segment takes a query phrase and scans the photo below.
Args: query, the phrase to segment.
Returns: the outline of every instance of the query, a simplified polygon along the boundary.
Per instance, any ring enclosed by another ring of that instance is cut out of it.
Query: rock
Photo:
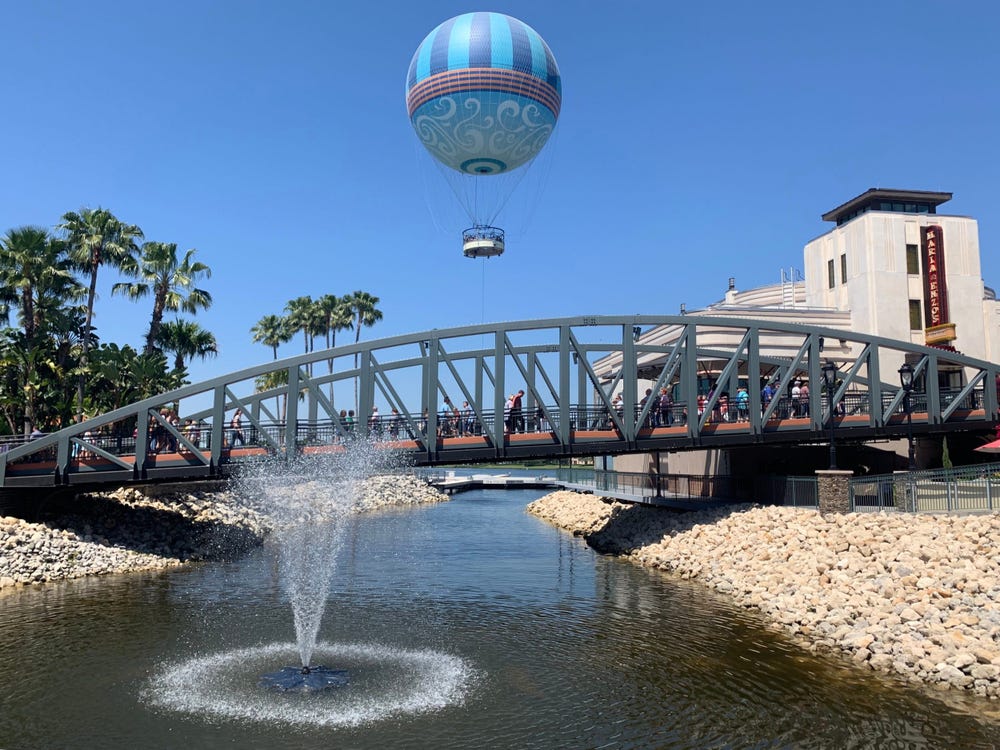
[[[1000,667],[992,664],[976,664],[970,668],[969,674],[976,680],[981,680],[996,681],[1000,673]]]
[[[965,670],[973,665],[977,663],[977,659],[973,654],[966,652],[960,652],[947,661],[960,670]]]

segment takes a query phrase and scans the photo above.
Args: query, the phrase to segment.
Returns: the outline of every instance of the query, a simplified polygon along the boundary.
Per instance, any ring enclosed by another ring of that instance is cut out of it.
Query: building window
[[[840,257],[841,281],[841,284],[846,284],[847,270],[847,261],[846,254],[842,254]]]
[[[919,264],[918,246],[915,244],[906,244],[906,259],[907,273],[910,275],[920,275]]]
[[[828,262],[828,288],[833,289],[835,286],[835,267],[834,260],[830,259]]]
[[[909,309],[910,331],[917,331],[922,329],[921,301],[917,300],[911,300],[909,302]]]

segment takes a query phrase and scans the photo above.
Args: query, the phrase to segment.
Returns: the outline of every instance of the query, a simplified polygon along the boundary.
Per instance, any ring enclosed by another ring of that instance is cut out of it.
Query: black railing
[[[150,425],[147,439],[148,453],[184,453],[190,450],[177,436],[174,429],[199,451],[211,450],[211,423],[190,421],[171,430],[160,424]],[[436,439],[493,436],[497,416],[491,409],[477,414],[467,410],[438,412],[436,419]],[[224,449],[251,447],[270,449],[283,448],[286,440],[286,427],[283,421],[259,421],[255,424],[244,421],[239,430],[228,426],[222,432]],[[378,440],[427,440],[431,422],[429,415],[406,417],[392,413],[373,417],[364,422],[366,430]],[[72,442],[71,458],[95,458],[100,455],[86,444],[114,456],[134,455],[137,443],[135,429],[101,430],[80,436],[82,443]],[[331,420],[297,421],[295,439],[297,447],[338,444],[363,431],[359,422],[348,419],[339,422]],[[555,432],[560,430],[561,411],[557,405],[542,407],[532,405],[519,412],[506,412],[501,416],[504,435]],[[571,431],[612,431],[621,435],[617,424],[624,424],[625,414],[621,408],[602,405],[571,405],[568,411]],[[688,419],[686,403],[672,403],[662,410],[657,404],[650,408],[640,429],[686,426]],[[868,391],[854,390],[844,394],[834,407],[837,416],[866,415],[871,414],[871,397]],[[810,403],[784,394],[773,406],[770,417],[774,420],[810,417]],[[729,398],[715,404],[707,421],[711,424],[749,421],[749,413]],[[982,406],[982,387],[961,396],[962,389],[941,389],[940,405],[948,406],[960,399],[957,410],[973,410]],[[0,454],[31,441],[31,436],[0,436]],[[914,391],[909,398],[911,412],[924,413],[928,411],[927,393]],[[15,463],[54,460],[54,449],[28,455]],[[882,397],[881,413],[885,412],[896,397],[886,392]],[[904,402],[899,400],[892,414],[906,415]],[[703,490],[695,484],[681,490],[698,496]],[[644,407],[636,405],[633,418],[637,421]],[[664,491],[679,491],[668,484],[661,487]],[[824,421],[826,408],[824,397],[822,416]],[[762,404],[763,413],[772,404]]]

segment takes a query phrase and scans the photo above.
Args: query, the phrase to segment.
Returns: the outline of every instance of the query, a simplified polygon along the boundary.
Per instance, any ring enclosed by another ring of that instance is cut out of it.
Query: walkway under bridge
[[[9,443],[0,455],[1,487],[42,487],[185,479],[228,475],[248,460],[340,452],[352,439],[366,439],[405,454],[417,466],[585,456],[767,444],[791,444],[873,440],[956,431],[987,431],[998,421],[998,365],[950,351],[838,330],[748,319],[683,316],[585,316],[437,330],[360,343],[269,362],[150,398],[29,442]],[[913,369],[913,387],[905,391],[897,372],[905,362]],[[523,390],[521,411],[504,411],[508,396]],[[808,383],[808,396],[793,399],[794,381]],[[832,390],[822,388],[824,365],[833,377]],[[769,382],[774,398],[765,404],[761,391]],[[664,407],[656,396],[663,388],[672,398]],[[745,404],[737,394],[746,387]]]

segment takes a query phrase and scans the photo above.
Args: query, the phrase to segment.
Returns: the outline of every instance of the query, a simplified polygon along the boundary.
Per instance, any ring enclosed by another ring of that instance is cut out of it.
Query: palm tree
[[[351,330],[353,326],[353,312],[347,297],[339,298],[335,295],[327,294],[317,299],[317,305],[324,320],[323,332],[326,336],[327,348],[332,348],[336,346],[336,332],[344,330]]]
[[[363,291],[358,290],[344,298],[345,303],[351,311],[355,326],[355,343],[359,343],[362,326],[370,327],[383,318],[383,313],[375,306],[380,302],[379,298]]]
[[[314,350],[314,339],[316,335],[321,335],[323,331],[324,319],[318,306],[310,296],[302,296],[289,301],[285,308],[288,313],[287,320],[293,330],[303,332],[304,340],[305,354]],[[308,375],[312,376],[312,363],[306,367]]]
[[[49,243],[48,231],[40,227],[26,226],[10,230],[0,241],[0,294],[9,310],[11,306],[17,306],[19,313],[19,319],[25,333],[26,339],[30,341],[34,338],[34,289],[38,272],[38,265],[45,254]]]
[[[287,318],[272,314],[263,316],[250,330],[253,343],[261,343],[272,348],[274,360],[278,359],[278,346],[291,340],[295,331],[288,324]]]
[[[312,332],[315,328],[315,321],[316,313],[314,303],[311,296],[301,296],[289,301],[284,308],[287,314],[286,319],[291,331],[302,331],[304,343],[304,353],[309,353],[312,349]]]
[[[81,290],[72,273],[63,243],[49,236],[47,229],[27,226],[10,230],[0,241],[0,298],[17,305],[19,321],[29,342],[34,340],[37,331],[44,326],[46,315],[52,308],[80,298]]]
[[[58,228],[66,231],[70,257],[76,267],[89,275],[90,279],[88,293],[81,365],[86,368],[92,336],[92,322],[98,274],[101,265],[108,265],[117,269],[126,269],[133,267],[138,249],[136,241],[144,236],[139,226],[127,224],[119,220],[109,210],[83,208],[79,213],[71,212],[65,213]],[[77,395],[77,417],[82,419],[84,390],[84,372],[78,376]]]
[[[193,260],[196,249],[187,250],[182,260],[178,260],[176,243],[147,242],[142,245],[142,254],[134,268],[129,270],[140,280],[133,282],[118,282],[112,288],[112,294],[120,293],[135,301],[152,294],[153,300],[153,309],[144,351],[148,355],[154,351],[164,313],[181,311],[195,314],[200,309],[206,309],[212,305],[211,293],[193,286],[199,278],[211,276],[211,269],[206,264]]]
[[[184,369],[185,360],[190,361],[194,356],[205,360],[208,356],[218,356],[218,348],[215,336],[195,322],[179,318],[173,321],[164,322],[160,328],[157,343],[164,351],[171,352],[175,355],[174,370],[179,371]]]
[[[279,388],[288,384],[288,369],[282,369],[269,372],[255,378],[255,387],[257,392],[261,392]],[[286,418],[287,392],[285,392],[276,397],[276,408],[277,418],[283,423]],[[283,441],[284,431],[281,429],[280,434],[279,441]]]
[[[24,408],[23,425],[28,433],[36,423],[36,407],[43,396],[63,385],[56,359],[56,349],[53,337],[65,316],[60,314],[67,304],[82,296],[82,289],[71,272],[63,243],[49,236],[48,230],[41,227],[26,226],[10,230],[0,241],[0,298],[6,303],[8,312],[11,306],[15,306],[23,333],[15,347],[25,351],[9,353],[6,364],[16,374]]]
[[[353,311],[350,306],[347,297],[339,298],[331,293],[320,297],[316,304],[320,315],[323,319],[323,332],[326,336],[327,349],[336,347],[336,332],[343,330],[351,330],[353,322]],[[332,405],[334,398],[334,387],[332,379],[329,388],[329,397]],[[328,362],[328,371],[332,376],[334,363],[332,357]]]
[[[344,298],[344,302],[352,312],[355,324],[355,343],[359,343],[362,326],[370,327],[382,319],[383,313],[375,306],[380,302],[379,298],[358,289]],[[358,379],[355,377],[355,411],[359,409],[358,398]],[[358,354],[355,353],[354,363],[356,371],[358,367]]]

